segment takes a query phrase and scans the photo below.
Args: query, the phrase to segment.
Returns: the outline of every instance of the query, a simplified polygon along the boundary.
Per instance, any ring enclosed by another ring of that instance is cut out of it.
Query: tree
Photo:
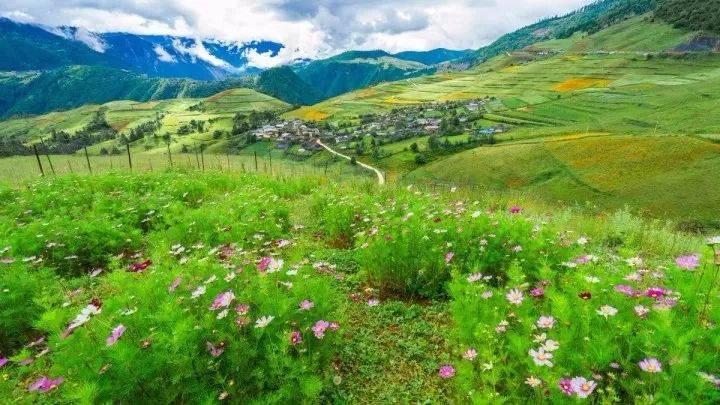
[[[356,165],[357,163],[357,161],[355,157],[353,157],[355,156],[351,157],[350,162],[351,165]]]
[[[410,150],[414,153],[418,153],[419,149],[418,144],[415,142],[413,142],[410,146]]]
[[[427,158],[424,153],[420,153],[415,156],[415,160],[416,164],[422,165],[427,163]]]

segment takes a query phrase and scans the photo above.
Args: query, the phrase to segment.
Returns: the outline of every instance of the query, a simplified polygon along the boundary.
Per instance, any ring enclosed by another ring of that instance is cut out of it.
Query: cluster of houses
[[[255,139],[273,141],[276,148],[286,150],[297,144],[301,152],[323,150],[321,146],[316,143],[314,139],[321,139],[337,145],[342,149],[347,149],[353,144],[369,135],[375,140],[373,145],[378,146],[417,137],[446,133],[449,126],[461,132],[465,132],[477,137],[487,136],[508,131],[508,127],[502,124],[490,127],[482,127],[479,122],[487,104],[495,99],[486,96],[486,98],[463,101],[450,101],[442,103],[429,103],[393,109],[388,114],[365,114],[356,119],[336,123],[332,126],[299,120],[283,121],[262,126],[254,131]]]
[[[302,149],[309,151],[323,150],[323,148],[312,140],[322,136],[320,129],[316,128],[301,120],[293,120],[291,121],[283,121],[270,125],[265,125],[255,130],[254,134],[258,140],[270,140],[275,142],[275,147],[279,149],[288,149],[293,145],[301,145]]]

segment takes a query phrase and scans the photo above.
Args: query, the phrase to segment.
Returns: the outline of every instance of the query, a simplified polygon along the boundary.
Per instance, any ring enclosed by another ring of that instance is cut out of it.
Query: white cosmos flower
[[[615,316],[616,315],[618,311],[617,309],[613,307],[608,305],[604,305],[596,312],[600,315],[605,317],[606,319],[611,316]]]
[[[269,325],[269,324],[274,318],[274,316],[264,316],[262,317],[257,319],[255,324],[255,328],[263,328]]]
[[[547,352],[541,347],[536,350],[531,348],[528,353],[533,359],[534,363],[539,366],[553,367],[551,360],[553,357],[553,353]]]

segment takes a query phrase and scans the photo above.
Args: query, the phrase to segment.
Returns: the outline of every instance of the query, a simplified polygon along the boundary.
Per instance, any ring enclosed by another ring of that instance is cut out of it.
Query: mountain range
[[[142,100],[207,95],[203,89],[223,90],[240,86],[254,88],[293,104],[308,105],[329,97],[384,81],[391,81],[434,72],[438,64],[467,56],[472,51],[455,51],[444,49],[416,52],[403,52],[393,55],[383,51],[353,51],[323,60],[300,60],[290,64],[292,68],[266,69],[253,65],[248,54],[267,54],[275,58],[284,46],[273,41],[228,42],[156,35],[138,35],[126,33],[95,33],[79,27],[50,27],[21,23],[0,17],[0,51],[4,56],[0,61],[0,106],[0,117],[25,114],[34,114],[80,106],[85,103],[101,103],[117,99]],[[56,90],[51,96],[37,94],[49,85]]]
[[[209,91],[220,91],[235,87],[248,87],[268,94],[294,105],[308,105],[352,91],[385,82],[409,79],[441,71],[467,69],[500,54],[522,49],[540,42],[568,38],[578,33],[591,34],[633,16],[649,13],[681,29],[698,32],[697,40],[678,47],[679,51],[712,51],[720,47],[717,37],[700,34],[720,31],[720,18],[713,11],[717,1],[687,0],[605,0],[597,1],[567,15],[552,17],[504,35],[489,45],[475,50],[451,50],[409,51],[392,54],[381,50],[345,52],[326,59],[296,61],[282,68],[264,69],[254,65],[249,55],[261,54],[276,58],[285,45],[270,41],[228,42],[159,35],[140,35],[125,33],[95,33],[79,27],[50,27],[21,23],[0,17],[0,114],[0,118],[72,108],[88,103],[100,103],[120,99],[141,101],[192,96],[207,96]]]

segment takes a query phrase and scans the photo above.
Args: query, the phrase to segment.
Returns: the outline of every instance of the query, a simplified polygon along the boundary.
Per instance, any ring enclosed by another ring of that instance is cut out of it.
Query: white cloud
[[[21,11],[17,10],[13,10],[11,11],[7,11],[0,14],[3,17],[9,18],[16,21],[23,22],[32,22],[34,21],[34,17]]]
[[[350,49],[384,49],[392,52],[413,49],[419,50],[440,47],[459,49],[477,48],[487,44],[502,34],[549,16],[565,13],[592,1],[587,0],[294,0],[3,0],[0,4],[0,14],[14,13],[17,17],[49,25],[74,25],[101,32],[124,31],[142,34],[166,34],[231,41],[273,40],[287,46],[276,59],[266,54],[249,52],[248,56],[257,66],[266,66],[278,61],[329,56]],[[217,64],[202,46],[194,46],[187,52],[213,64]]]
[[[167,51],[167,50],[160,45],[156,45],[154,49],[155,52],[158,57],[158,60],[168,63],[175,63],[177,62],[175,58],[170,54]]]
[[[204,46],[202,42],[197,40],[190,46],[185,46],[181,41],[177,39],[173,41],[173,46],[178,52],[207,62],[216,67],[227,69],[232,69],[233,67],[228,63],[220,59],[209,53],[209,52]]]

